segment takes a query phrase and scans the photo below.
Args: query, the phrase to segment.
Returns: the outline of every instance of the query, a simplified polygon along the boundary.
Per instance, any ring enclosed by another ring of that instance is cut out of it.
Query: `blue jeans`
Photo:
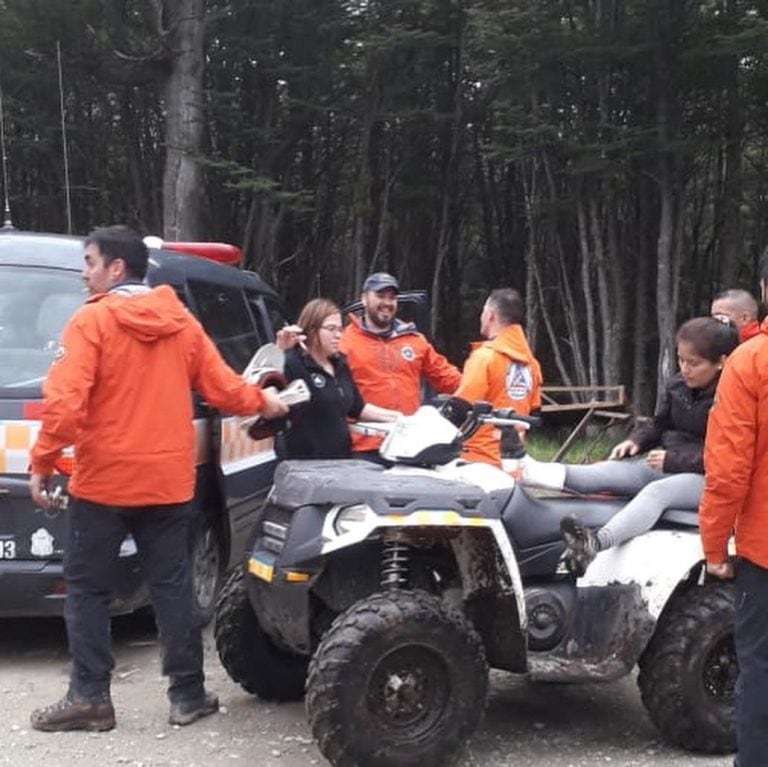
[[[92,700],[102,699],[109,694],[111,672],[114,666],[111,644],[109,607],[113,595],[116,564],[121,543],[129,532],[134,537],[142,570],[149,587],[161,644],[163,674],[169,677],[168,695],[172,702],[196,698],[204,694],[203,655],[200,618],[195,606],[189,557],[190,504],[121,508],[108,506],[75,498],[70,510],[64,558],[64,574],[67,581],[67,596],[64,609],[72,664],[70,693]]]
[[[738,752],[736,763],[739,767],[764,767],[768,762],[768,570],[758,566],[745,559],[739,559],[736,564],[735,573],[736,596],[735,639],[739,670],[736,692],[736,721]]]

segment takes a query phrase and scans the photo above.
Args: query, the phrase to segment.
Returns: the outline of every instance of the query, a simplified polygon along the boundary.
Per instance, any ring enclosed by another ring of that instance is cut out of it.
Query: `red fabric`
[[[756,319],[739,328],[739,337],[741,343],[754,337],[760,333],[760,324]]]

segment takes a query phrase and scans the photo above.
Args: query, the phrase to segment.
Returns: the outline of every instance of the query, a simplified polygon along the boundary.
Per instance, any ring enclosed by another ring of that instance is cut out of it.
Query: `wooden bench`
[[[623,384],[612,386],[547,386],[542,388],[542,416],[545,422],[549,421],[568,424],[571,428],[569,434],[554,456],[552,461],[560,461],[583,434],[589,425],[599,422],[600,428],[590,441],[586,451],[587,458],[599,439],[607,429],[619,423],[627,423],[634,417],[630,411]]]

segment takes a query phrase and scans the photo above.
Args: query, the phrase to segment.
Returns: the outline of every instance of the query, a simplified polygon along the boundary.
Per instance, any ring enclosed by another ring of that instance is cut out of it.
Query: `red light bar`
[[[235,265],[239,264],[242,260],[243,255],[241,249],[236,246],[230,244],[215,242],[166,242],[161,246],[165,249],[177,252],[195,255],[224,264]]]

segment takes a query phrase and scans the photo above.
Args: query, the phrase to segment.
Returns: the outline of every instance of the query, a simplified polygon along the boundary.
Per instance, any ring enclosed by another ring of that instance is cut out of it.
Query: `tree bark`
[[[204,0],[167,0],[164,7],[172,53],[169,72],[165,85],[166,123],[166,158],[163,182],[163,231],[166,240],[195,240],[204,237],[203,173],[197,157],[201,153],[204,124],[203,80],[204,72]]]

